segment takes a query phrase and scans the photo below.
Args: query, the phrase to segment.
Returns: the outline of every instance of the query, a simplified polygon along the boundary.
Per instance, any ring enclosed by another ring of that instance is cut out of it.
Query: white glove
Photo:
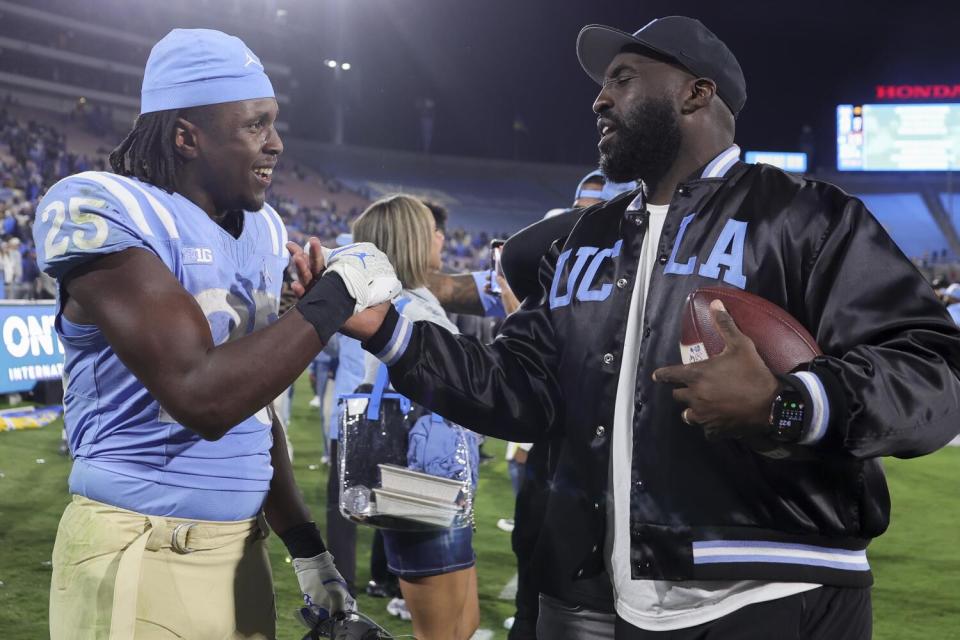
[[[402,290],[402,286],[386,255],[372,244],[364,242],[351,244],[332,250],[324,248],[324,256],[327,270],[337,273],[343,280],[348,292],[356,301],[355,314],[367,308],[394,299]]]
[[[305,606],[297,615],[308,628],[313,628],[317,622],[342,612],[347,613],[357,611],[356,602],[349,592],[346,583],[334,565],[334,557],[327,551],[311,558],[293,558],[293,565],[303,595]]]

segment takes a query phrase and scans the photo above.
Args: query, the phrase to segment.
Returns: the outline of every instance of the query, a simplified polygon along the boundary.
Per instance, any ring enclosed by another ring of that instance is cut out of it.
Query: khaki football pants
[[[276,618],[271,571],[267,551],[265,522],[257,519],[233,522],[194,521],[143,515],[75,495],[61,518],[53,551],[49,618],[51,640],[193,640],[274,639]]]

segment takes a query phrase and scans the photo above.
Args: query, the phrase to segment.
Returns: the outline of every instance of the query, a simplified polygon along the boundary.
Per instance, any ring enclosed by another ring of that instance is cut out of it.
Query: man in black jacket
[[[889,499],[878,456],[912,457],[932,452],[953,438],[960,420],[960,335],[929,287],[859,200],[826,183],[798,178],[770,166],[742,164],[733,141],[736,117],[746,100],[745,80],[734,55],[696,19],[670,17],[654,21],[633,34],[597,25],[584,28],[577,43],[583,69],[603,87],[596,101],[602,168],[611,180],[643,179],[642,188],[587,210],[565,240],[556,244],[541,265],[541,292],[505,321],[498,339],[486,346],[425,323],[410,324],[389,308],[375,307],[355,319],[369,349],[388,365],[398,391],[477,431],[512,440],[557,439],[555,466],[536,561],[550,573],[543,582],[546,595],[560,598],[607,567],[613,583],[618,639],[651,638],[870,638],[871,622],[867,546],[889,523]],[[824,353],[788,376],[774,377],[722,307],[714,302],[713,315],[725,338],[726,351],[708,360],[681,367],[678,347],[681,309],[688,293],[702,286],[727,286],[757,294],[785,309],[809,329]],[[768,417],[787,401],[805,405],[802,417],[780,428]]]

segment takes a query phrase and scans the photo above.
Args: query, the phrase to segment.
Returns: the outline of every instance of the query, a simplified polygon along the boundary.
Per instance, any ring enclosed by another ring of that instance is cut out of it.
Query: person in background
[[[24,297],[35,299],[42,297],[40,294],[40,279],[41,273],[37,264],[37,256],[35,248],[31,246],[24,252],[22,261],[23,281],[22,285],[24,293]]]
[[[22,257],[20,251],[20,242],[19,238],[13,237],[6,241],[0,243],[0,268],[2,268],[5,297],[11,299],[16,299],[21,297],[20,288],[20,284],[22,277]]]
[[[12,237],[8,243],[8,250],[5,256],[4,276],[6,281],[6,285],[10,293],[9,297],[16,299],[24,298],[23,263],[22,243],[19,237]]]
[[[507,460],[508,472],[515,498],[519,496],[525,475],[525,469],[528,453],[534,444],[530,443],[522,443],[508,442],[505,453],[505,459]],[[515,522],[513,518],[502,518],[497,521],[497,526],[500,530],[510,533],[514,531],[515,526]]]
[[[341,414],[340,397],[353,393],[363,384],[365,373],[365,354],[358,340],[339,333],[335,338],[337,349],[336,368],[332,371],[333,383],[333,401],[326,412],[327,436],[329,440],[327,451],[329,466],[326,487],[326,523],[327,543],[347,584],[351,593],[355,593],[357,526],[340,513],[339,440]],[[388,571],[382,535],[376,530],[372,539],[370,561],[370,579],[365,588],[366,595],[377,598],[390,598],[387,607],[388,613],[409,621],[410,616],[400,592],[398,579]],[[336,244],[341,247],[353,244],[353,237],[345,232],[337,237]]]
[[[472,528],[467,526],[434,532],[412,532],[386,529],[382,531],[389,571],[399,578],[401,591],[412,618],[415,636],[421,640],[468,640],[479,625],[479,608],[476,571],[476,558],[472,545]],[[403,285],[402,296],[407,302],[401,311],[405,318],[432,322],[456,334],[458,328],[448,320],[438,300],[425,286],[428,272],[439,270],[444,237],[429,209],[417,199],[406,195],[395,195],[378,200],[369,206],[353,224],[354,241],[373,243],[385,252],[394,266]],[[425,424],[427,431],[425,456],[455,460],[459,454],[454,439],[430,438],[430,431],[451,429],[445,421],[435,422],[427,417],[417,422],[414,430]],[[469,459],[473,459],[470,481],[476,489],[476,440],[471,432],[466,432]],[[365,382],[372,384],[381,365],[375,357],[367,355]],[[449,442],[452,449],[443,451],[431,449],[438,442]]]
[[[947,310],[954,322],[960,325],[960,283],[952,283],[943,290],[942,297]]]
[[[328,386],[332,385],[334,374],[338,366],[339,350],[339,335],[335,335],[314,360],[311,366],[310,377],[315,394],[308,405],[318,410],[321,421],[322,455],[321,453],[321,464],[329,464],[329,446],[330,412],[326,411],[326,398]]]
[[[555,470],[548,464],[557,457],[550,455],[551,441],[543,440],[534,444],[526,453],[522,481],[516,500],[513,531],[511,536],[512,548],[517,558],[518,580],[515,615],[503,623],[510,628],[509,640],[534,640],[537,636],[540,591],[550,591],[550,587],[540,585],[540,576],[546,571],[535,561],[534,550],[542,530],[549,491],[549,480]],[[562,242],[579,219],[578,211],[636,189],[637,182],[614,183],[607,180],[601,171],[595,170],[584,176],[575,191],[572,209],[555,209],[547,213],[543,220],[527,227],[509,238],[503,247],[502,262],[505,278],[521,300],[539,295],[538,275],[540,263],[555,241]],[[609,578],[604,572],[593,578],[580,581],[576,588],[567,589],[562,598],[556,598],[565,607],[576,610],[591,624],[591,633],[602,636],[612,634],[614,610]],[[576,625],[560,623],[549,626],[545,631],[554,640],[577,637],[580,632]]]
[[[427,273],[427,287],[438,300],[447,312],[459,315],[501,319],[507,315],[502,298],[491,290],[491,281],[492,273],[489,269],[463,274],[446,274],[441,271],[441,266]],[[424,205],[429,209],[434,218],[438,231],[445,236],[448,213],[445,207],[435,202],[424,201]]]
[[[538,291],[540,287],[538,275],[541,259],[554,241],[566,237],[578,221],[583,209],[614,198],[624,193],[634,191],[638,186],[637,181],[616,182],[608,181],[600,170],[594,170],[585,175],[576,188],[572,208],[549,210],[543,219],[522,229],[510,237],[505,244],[501,260],[504,272],[510,274],[509,283],[517,297],[521,301]]]

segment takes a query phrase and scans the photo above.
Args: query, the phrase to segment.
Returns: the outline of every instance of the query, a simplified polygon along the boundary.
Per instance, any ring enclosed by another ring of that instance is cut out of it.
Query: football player
[[[261,61],[240,40],[217,31],[176,29],[154,46],[145,68],[140,115],[132,131],[109,158],[115,173],[83,172],[54,184],[38,206],[34,231],[41,269],[56,279],[59,291],[56,327],[65,348],[65,421],[74,464],[68,485],[73,496],[62,517],[53,552],[50,624],[51,638],[275,638],[274,596],[265,540],[268,522],[288,546],[311,618],[356,607],[294,483],[280,425],[268,404],[300,374],[360,303],[389,299],[400,286],[382,255],[370,245],[343,251],[292,310],[278,320],[278,297],[288,256],[284,223],[264,199],[283,146],[275,127],[279,107]],[[324,261],[318,250],[313,265],[318,271]]]

